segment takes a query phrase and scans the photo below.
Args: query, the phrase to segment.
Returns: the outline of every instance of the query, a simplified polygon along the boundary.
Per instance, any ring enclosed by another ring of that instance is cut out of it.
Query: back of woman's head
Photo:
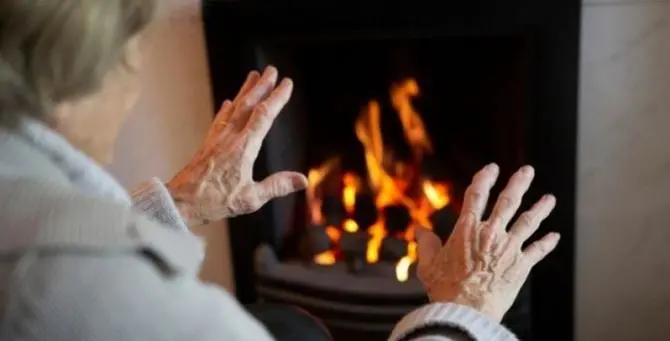
[[[58,103],[79,99],[95,92],[100,88],[106,75],[123,62],[124,48],[130,39],[140,32],[150,22],[155,6],[154,0],[0,0],[0,126],[12,127],[21,116],[30,116],[48,122],[50,113]]]

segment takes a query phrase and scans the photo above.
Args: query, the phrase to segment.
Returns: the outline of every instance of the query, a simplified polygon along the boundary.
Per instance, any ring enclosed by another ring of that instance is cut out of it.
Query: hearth
[[[455,221],[464,190],[476,170],[492,160],[501,165],[503,179],[523,164],[535,165],[539,176],[524,205],[548,191],[557,195],[560,205],[543,229],[562,232],[562,246],[536,270],[504,322],[524,340],[568,340],[572,338],[572,303],[577,60],[579,1],[551,1],[540,4],[521,0],[504,2],[488,1],[451,5],[443,9],[418,3],[404,8],[371,4],[315,6],[290,1],[285,3],[206,1],[204,13],[214,94],[217,104],[234,94],[248,70],[271,64],[295,81],[294,97],[273,126],[256,166],[258,177],[284,168],[307,172],[310,186],[304,193],[275,201],[254,215],[232,219],[230,225],[238,297],[244,302],[260,300],[299,305],[324,320],[337,339],[383,340],[401,316],[428,301],[416,276],[416,245],[412,236],[419,226],[431,228],[446,240]],[[493,191],[496,195],[504,184],[503,180]]]

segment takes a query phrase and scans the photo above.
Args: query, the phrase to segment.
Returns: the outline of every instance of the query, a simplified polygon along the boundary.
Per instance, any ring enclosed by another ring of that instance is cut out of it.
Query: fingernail
[[[292,179],[292,184],[294,188],[300,190],[306,188],[308,183],[307,182],[307,178],[303,176],[297,176],[293,178]]]
[[[495,163],[490,163],[485,167],[487,171],[492,172],[497,172],[498,168],[497,164]]]
[[[542,197],[543,202],[544,201],[551,201],[555,200],[555,196],[551,194],[547,194]]]
[[[556,241],[557,242],[560,240],[561,236],[559,233],[555,232],[551,232],[550,234],[552,238],[554,238]]]
[[[525,167],[524,165],[521,169],[522,174],[527,175],[529,175],[533,173],[533,167],[526,165]]]

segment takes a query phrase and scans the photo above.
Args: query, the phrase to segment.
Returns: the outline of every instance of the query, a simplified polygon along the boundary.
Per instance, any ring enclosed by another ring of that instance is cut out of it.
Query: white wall
[[[614,0],[585,0],[583,15],[579,134],[577,240],[577,333],[579,341],[604,340],[670,340],[670,1]]]
[[[152,27],[148,30],[145,42],[145,91],[139,103],[124,128],[119,139],[115,161],[109,168],[125,186],[130,188],[134,185],[153,176],[167,180],[186,164],[202,141],[212,119],[213,112],[205,47],[199,4],[191,0],[161,0],[158,18]],[[227,230],[224,222],[194,229],[196,233],[205,237],[207,241],[207,255],[202,274],[204,280],[215,282],[231,289],[232,281]]]

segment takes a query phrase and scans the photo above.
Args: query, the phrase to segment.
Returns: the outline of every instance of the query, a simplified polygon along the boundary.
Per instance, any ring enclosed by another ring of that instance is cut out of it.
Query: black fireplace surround
[[[450,182],[450,194],[458,199],[476,170],[492,160],[501,165],[501,179],[523,164],[533,164],[538,175],[524,203],[525,208],[543,193],[554,193],[559,202],[552,216],[544,223],[537,235],[553,230],[563,235],[558,248],[534,270],[517,306],[527,305],[520,316],[517,307],[509,314],[524,321],[506,321],[525,340],[573,340],[574,299],[575,189],[580,0],[530,0],[439,2],[412,1],[394,4],[376,1],[313,3],[305,1],[239,1],[205,0],[203,12],[215,106],[234,96],[249,71],[271,64],[295,80],[295,94],[270,131],[255,167],[257,179],[279,170],[307,171],[337,152],[354,168],[361,163],[360,150],[353,134],[353,122],[362,104],[373,96],[384,101],[389,84],[411,77],[417,79],[422,93],[416,104],[437,149],[430,169]],[[311,293],[325,290],[317,285],[304,287],[311,280],[318,283],[318,276],[299,285],[284,277],[279,279],[259,273],[258,255],[283,263],[292,253],[289,239],[304,226],[304,193],[273,201],[257,213],[229,220],[237,295],[242,304],[271,299],[263,290],[293,288],[297,296],[314,299]],[[424,296],[401,296],[357,297],[353,288],[348,297],[332,299],[332,309],[311,311],[325,320],[342,318],[336,314],[340,306],[347,306],[356,314],[359,304],[402,312],[424,302]],[[311,276],[309,271],[287,263],[297,271],[290,276]],[[370,324],[391,322],[369,314]],[[357,335],[335,330],[336,339],[348,334],[353,341]],[[359,339],[384,339],[374,333]],[[502,179],[493,192],[497,194],[505,183]],[[320,302],[331,299],[324,295]]]

